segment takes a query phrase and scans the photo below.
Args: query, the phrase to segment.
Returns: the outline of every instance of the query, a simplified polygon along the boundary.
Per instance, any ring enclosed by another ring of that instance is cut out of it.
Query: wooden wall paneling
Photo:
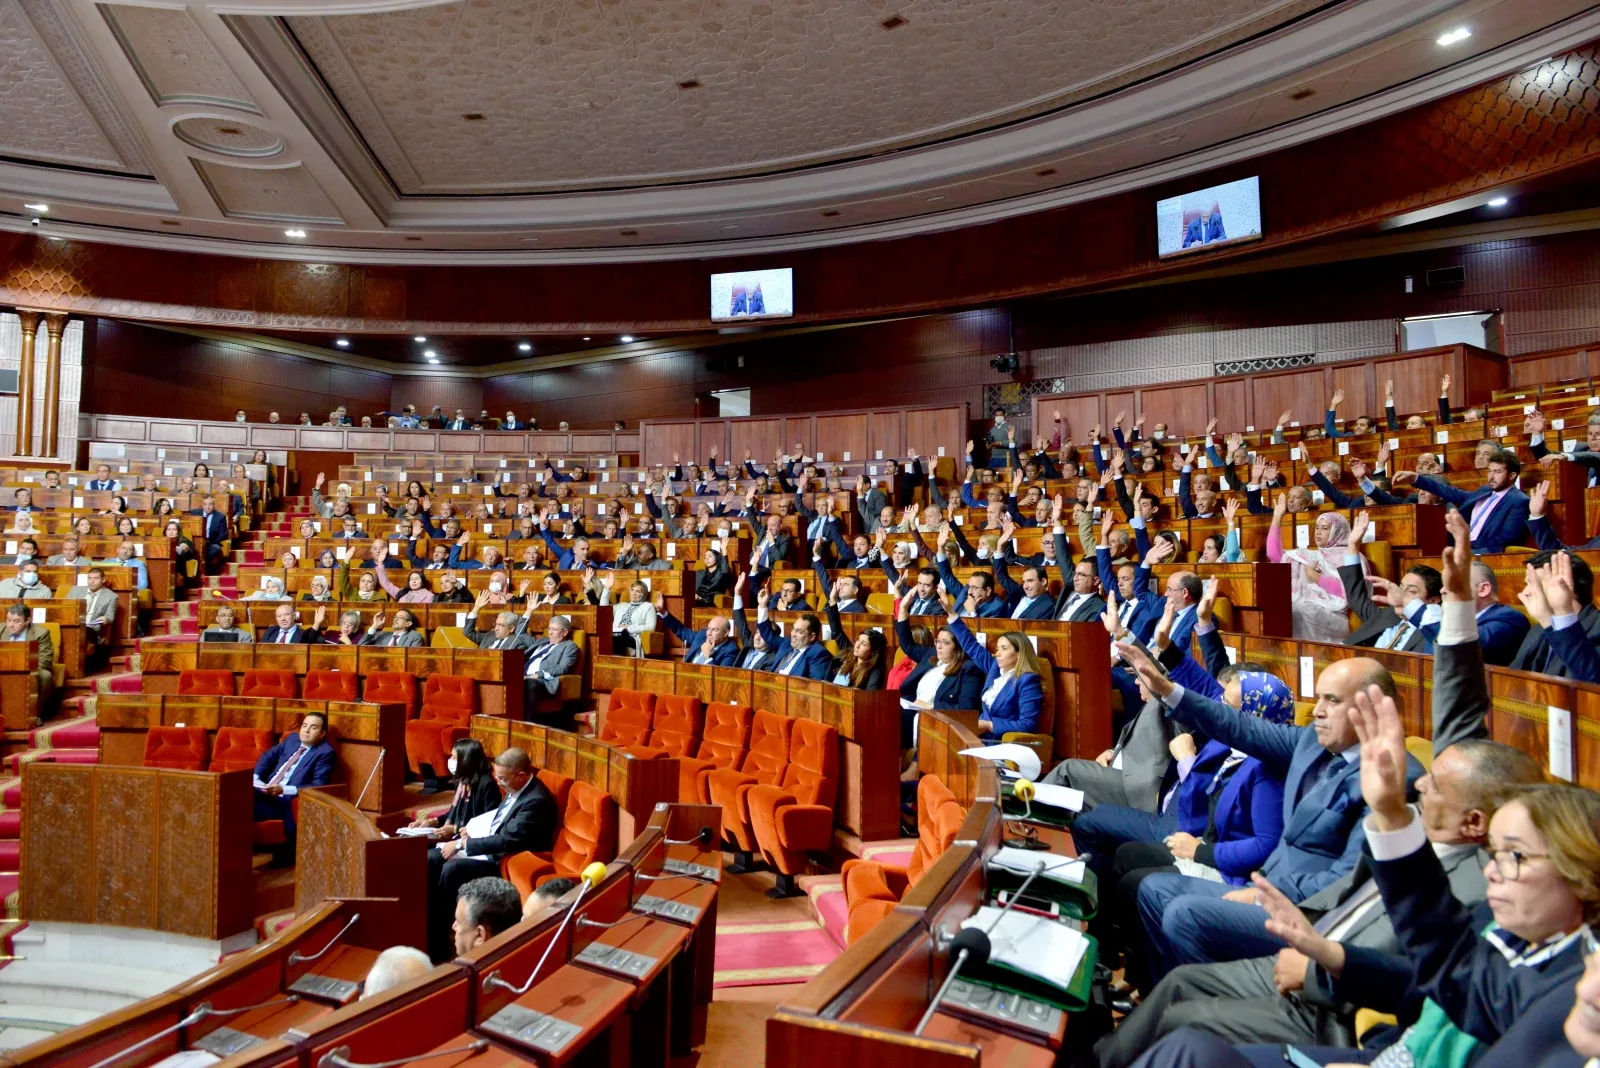
[[[95,774],[91,838],[94,844],[95,923],[156,930],[159,916],[156,865],[160,845],[157,770],[140,768],[101,768]],[[187,843],[188,860],[203,869],[210,842]]]
[[[391,393],[387,410],[399,412],[405,404],[414,404],[419,414],[428,414],[436,404],[447,418],[453,417],[458,408],[469,421],[477,419],[485,404],[484,380],[451,375],[411,375],[395,374],[391,381]],[[490,412],[491,417],[503,417],[506,408]],[[373,413],[355,412],[358,423],[360,415]]]
[[[1488,404],[1495,390],[1505,389],[1509,383],[1509,371],[1503,358],[1470,346],[1458,346],[1461,352],[1457,360],[1464,364],[1467,404],[1480,405]]]
[[[88,765],[27,763],[23,765],[24,791],[30,803],[24,808],[21,838],[21,914],[32,919],[50,919],[64,922],[93,923],[98,887],[94,872],[95,845],[93,835],[80,832],[94,826],[94,766]],[[61,834],[63,828],[79,828],[79,833]]]
[[[810,416],[793,416],[784,418],[784,452],[789,453],[798,444],[803,446],[800,452],[805,455],[813,455],[816,448],[816,432],[814,419]]]
[[[1194,436],[1203,434],[1208,418],[1208,391],[1205,384],[1185,384],[1187,385],[1146,387],[1140,391],[1141,412],[1145,415],[1145,433],[1151,432],[1157,423],[1167,423],[1169,437]]]
[[[1125,432],[1131,430],[1132,422],[1138,418],[1139,414],[1136,395],[1132,390],[1109,392],[1104,395],[1104,432],[1109,437],[1111,433],[1111,423],[1119,412],[1126,412],[1126,418],[1123,425]],[[1147,420],[1145,430],[1147,434],[1154,422]]]
[[[961,407],[940,407],[942,408],[908,410],[905,414],[905,447],[918,449],[918,454],[938,459],[940,447],[945,448],[945,455],[954,458],[959,465],[966,436],[966,425],[971,413]]]
[[[1330,400],[1333,392],[1343,388],[1347,397],[1336,413],[1336,418],[1344,420],[1344,425],[1348,427],[1360,415],[1367,415],[1382,423],[1382,383],[1377,384],[1375,395],[1370,364],[1364,363],[1332,365],[1328,370],[1331,381]]]
[[[867,418],[867,440],[861,459],[871,460],[895,458],[905,454],[904,433],[905,414],[900,411],[870,412]]]
[[[648,466],[659,464],[671,465],[673,455],[678,455],[685,464],[696,459],[697,434],[696,425],[693,421],[671,422],[651,422],[643,427],[643,451],[642,462]]]
[[[697,444],[693,459],[704,464],[708,461],[714,448],[720,469],[722,460],[729,455],[728,440],[728,420],[697,420]],[[690,459],[686,455],[685,463]]]
[[[1056,411],[1060,412],[1063,423],[1063,432],[1067,442],[1081,445],[1097,424],[1105,430],[1107,418],[1102,412],[1101,399],[1096,395],[1058,400],[1050,399],[1035,399],[1033,424],[1034,436],[1050,437],[1055,433],[1054,416]]]
[[[1442,375],[1455,372],[1450,351],[1437,349],[1403,354],[1375,361],[1374,374],[1377,381],[1378,405],[1382,405],[1385,381],[1393,381],[1397,416],[1403,421],[1410,414],[1422,413],[1428,416],[1431,425],[1436,408]],[[1464,383],[1452,382],[1452,397],[1460,396],[1465,387]]]
[[[157,865],[155,893],[161,930],[203,938],[220,938],[249,928],[253,921],[253,874],[251,865],[252,793],[250,774],[242,771],[216,776],[205,773],[163,773],[158,780],[159,859]]]
[[[1218,420],[1218,430],[1224,434],[1235,431],[1243,432],[1246,426],[1257,425],[1250,403],[1250,391],[1246,380],[1242,378],[1227,378],[1215,380],[1212,390],[1212,404],[1211,415]]]
[[[846,415],[819,415],[815,417],[816,431],[816,452],[822,455],[826,461],[842,461],[859,462],[869,457],[868,448],[868,416],[864,412]]]
[[[1255,376],[1252,381],[1253,403],[1258,431],[1270,429],[1284,410],[1290,411],[1292,421],[1298,421],[1304,426],[1321,424],[1331,391],[1326,384],[1326,370],[1322,367],[1311,367],[1282,372]]]
[[[1574,730],[1573,755],[1574,781],[1591,789],[1600,783],[1600,727],[1600,691],[1588,686],[1577,686],[1576,691],[1576,708],[1572,709]]]
[[[1509,361],[1508,374],[1508,387],[1536,386],[1546,383],[1589,378],[1592,374],[1589,348],[1581,348],[1554,355],[1530,358],[1515,358]]]
[[[746,451],[750,453],[758,470],[762,470],[767,462],[789,450],[783,443],[783,420],[776,418],[731,420],[728,431],[729,445],[728,459],[742,464]]]

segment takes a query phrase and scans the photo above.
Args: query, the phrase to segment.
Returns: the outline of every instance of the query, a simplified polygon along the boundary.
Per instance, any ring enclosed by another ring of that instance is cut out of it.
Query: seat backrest
[[[201,669],[182,670],[179,674],[177,694],[182,695],[205,696],[235,696],[233,672],[226,670]]]
[[[513,884],[524,901],[533,892],[535,879],[541,869],[548,870],[546,863],[535,853],[528,851],[522,851],[504,858],[501,864],[502,876]]]
[[[791,734],[789,756],[782,783],[783,787],[793,792],[801,804],[833,805],[838,781],[838,741],[836,728],[812,720],[796,719]]]
[[[914,882],[948,847],[965,816],[965,811],[945,784],[937,775],[925,775],[918,781],[917,798],[918,838],[907,872],[908,880]],[[949,839],[944,834],[949,818],[946,808],[953,805],[960,815],[953,828],[949,828]]]
[[[660,695],[657,700],[648,744],[654,748],[665,750],[670,757],[686,757],[692,755],[699,742],[704,720],[704,706],[697,696]]]
[[[429,676],[424,683],[421,702],[422,715],[427,716],[430,712],[447,713],[476,712],[476,681],[472,677],[434,674]],[[449,715],[443,715],[439,718],[456,718]]]
[[[357,700],[359,679],[355,673],[335,670],[316,669],[306,672],[303,695],[304,700],[317,700],[353,702]]]
[[[549,770],[539,769],[536,773],[539,780],[551,795],[556,805],[558,813],[558,820],[564,818],[569,801],[571,790],[574,784],[574,779]]]
[[[239,696],[244,697],[295,699],[297,695],[297,677],[294,671],[277,669],[248,669],[243,673]]]
[[[611,695],[599,736],[600,741],[623,746],[641,746],[647,743],[658,696],[653,693],[628,690],[614,690]]]
[[[762,784],[775,785],[781,783],[788,758],[791,734],[796,721],[775,713],[757,710],[752,718],[750,739],[748,750],[740,769],[744,773],[753,776]]]
[[[214,772],[222,772],[238,770],[252,770],[259,759],[273,744],[271,731],[237,727],[222,727],[217,730],[211,754],[208,770]]]
[[[364,677],[364,690],[362,698],[366,702],[385,703],[404,703],[408,719],[416,718],[418,711],[418,700],[415,674],[408,672],[369,672]]]
[[[753,710],[748,707],[713,701],[705,707],[701,742],[695,755],[700,759],[713,761],[724,767],[735,766],[742,762],[748,746]]]
[[[181,727],[158,726],[150,728],[147,734],[143,762],[143,766],[198,771],[204,770],[207,756],[207,733],[204,727]]]
[[[614,858],[617,846],[617,804],[608,794],[583,782],[572,782],[563,820],[552,850],[552,859],[558,867],[570,871],[580,871],[593,861],[607,862]]]

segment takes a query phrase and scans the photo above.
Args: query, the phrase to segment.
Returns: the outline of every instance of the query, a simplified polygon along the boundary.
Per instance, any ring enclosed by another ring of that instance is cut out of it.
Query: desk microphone
[[[299,995],[290,995],[258,1004],[217,1011],[209,1001],[202,1002],[183,1018],[168,1027],[154,1033],[135,1044],[95,1063],[91,1068],[104,1068],[169,1034],[188,1027],[212,1016],[231,1016],[273,1006],[287,1006],[297,1004],[300,1000]]]
[[[417,1061],[465,1053],[475,1054],[490,1048],[487,1040],[479,1039],[469,1044],[448,1050],[428,1052],[376,1063],[364,1063],[348,1060],[351,1052],[349,1045],[339,1046],[326,1053],[318,1063],[318,1068],[393,1068]]]
[[[322,949],[311,955],[303,955],[297,948],[289,956],[287,962],[291,966],[296,964],[316,961],[326,954],[336,944],[341,941],[344,936],[360,919],[360,913],[355,913],[338,933],[337,933],[326,943]]]
[[[546,960],[559,942],[562,934],[570,922],[588,890],[597,886],[605,878],[607,867],[603,862],[593,862],[580,873],[577,897],[569,908],[556,932],[535,967],[521,987],[517,987],[500,977],[498,970],[484,980],[484,988],[501,987],[510,990],[517,998],[526,993],[535,982]]]
[[[665,839],[666,846],[676,846],[697,845],[702,851],[709,850],[713,843],[714,838],[712,830],[709,826],[703,826],[693,837],[679,840]]]
[[[1002,844],[1007,847],[1029,850],[1044,850],[1049,848],[1047,844],[1039,840],[1035,829],[1026,822],[1009,821],[1020,837],[1005,839]],[[1023,821],[1033,820],[1031,804],[1036,795],[1036,786],[1030,779],[1020,778],[1013,783],[1013,795],[1024,803],[1025,809]]]

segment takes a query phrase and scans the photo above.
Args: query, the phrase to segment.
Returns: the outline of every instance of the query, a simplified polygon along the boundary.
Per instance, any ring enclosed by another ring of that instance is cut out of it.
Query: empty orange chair
[[[712,769],[738,767],[746,757],[753,712],[749,707],[717,702],[705,706],[701,741],[693,757],[685,756],[679,760],[680,773],[679,802],[710,804],[708,781]]]
[[[207,733],[204,727],[180,727],[156,726],[148,729],[143,759],[143,766],[150,767],[197,771],[205,770],[207,751]]]
[[[839,749],[836,729],[813,720],[794,720],[789,755],[782,781],[777,785],[754,785],[746,796],[750,830],[767,863],[776,869],[779,878],[767,896],[776,898],[801,895],[794,876],[804,873],[808,853],[826,850],[832,838],[834,804],[839,778]]]
[[[723,831],[731,840],[736,853],[735,861],[725,869],[733,874],[741,874],[753,868],[751,855],[758,847],[750,827],[748,794],[757,785],[780,785],[787,767],[791,735],[795,720],[767,711],[756,711],[752,720],[749,749],[739,768],[713,769],[706,773],[710,802],[723,808]]]
[[[252,770],[260,758],[273,744],[271,731],[236,727],[223,727],[218,729],[211,755],[209,770],[213,772],[222,772],[238,770]]]
[[[847,860],[842,870],[847,913],[846,944],[852,943],[894,909],[907,891],[953,842],[966,816],[966,810],[937,776],[925,774],[918,782],[918,839],[907,868],[902,868],[868,860]]]
[[[239,696],[258,698],[282,698],[293,699],[297,697],[297,676],[294,671],[277,669],[248,669],[243,673]]]
[[[422,764],[428,764],[440,778],[446,774],[448,753],[456,741],[468,735],[471,716],[476,709],[476,681],[468,676],[430,675],[424,685],[421,706],[417,719],[406,722],[406,740],[408,761],[413,771],[422,774]]]
[[[177,694],[184,696],[234,696],[234,676],[230,670],[197,669],[180,671]]]
[[[611,694],[605,718],[599,737],[601,741],[625,747],[646,746],[648,742],[654,712],[658,699],[654,693],[628,690],[614,690]]]
[[[304,700],[355,702],[358,698],[358,676],[352,672],[319,669],[308,671],[305,677],[304,690],[302,696]]]
[[[364,675],[364,691],[361,700],[374,703],[399,703],[405,705],[407,721],[413,719],[418,715],[416,676],[409,672],[371,672]]]

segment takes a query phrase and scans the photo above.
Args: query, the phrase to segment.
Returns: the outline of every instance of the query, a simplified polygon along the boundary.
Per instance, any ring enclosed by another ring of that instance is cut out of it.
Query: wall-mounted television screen
[[[1262,232],[1258,177],[1251,177],[1158,201],[1156,207],[1158,234],[1158,253],[1161,258],[1188,254],[1260,239]]]
[[[711,320],[728,321],[790,317],[794,315],[793,288],[793,271],[789,268],[716,274],[711,275]]]

